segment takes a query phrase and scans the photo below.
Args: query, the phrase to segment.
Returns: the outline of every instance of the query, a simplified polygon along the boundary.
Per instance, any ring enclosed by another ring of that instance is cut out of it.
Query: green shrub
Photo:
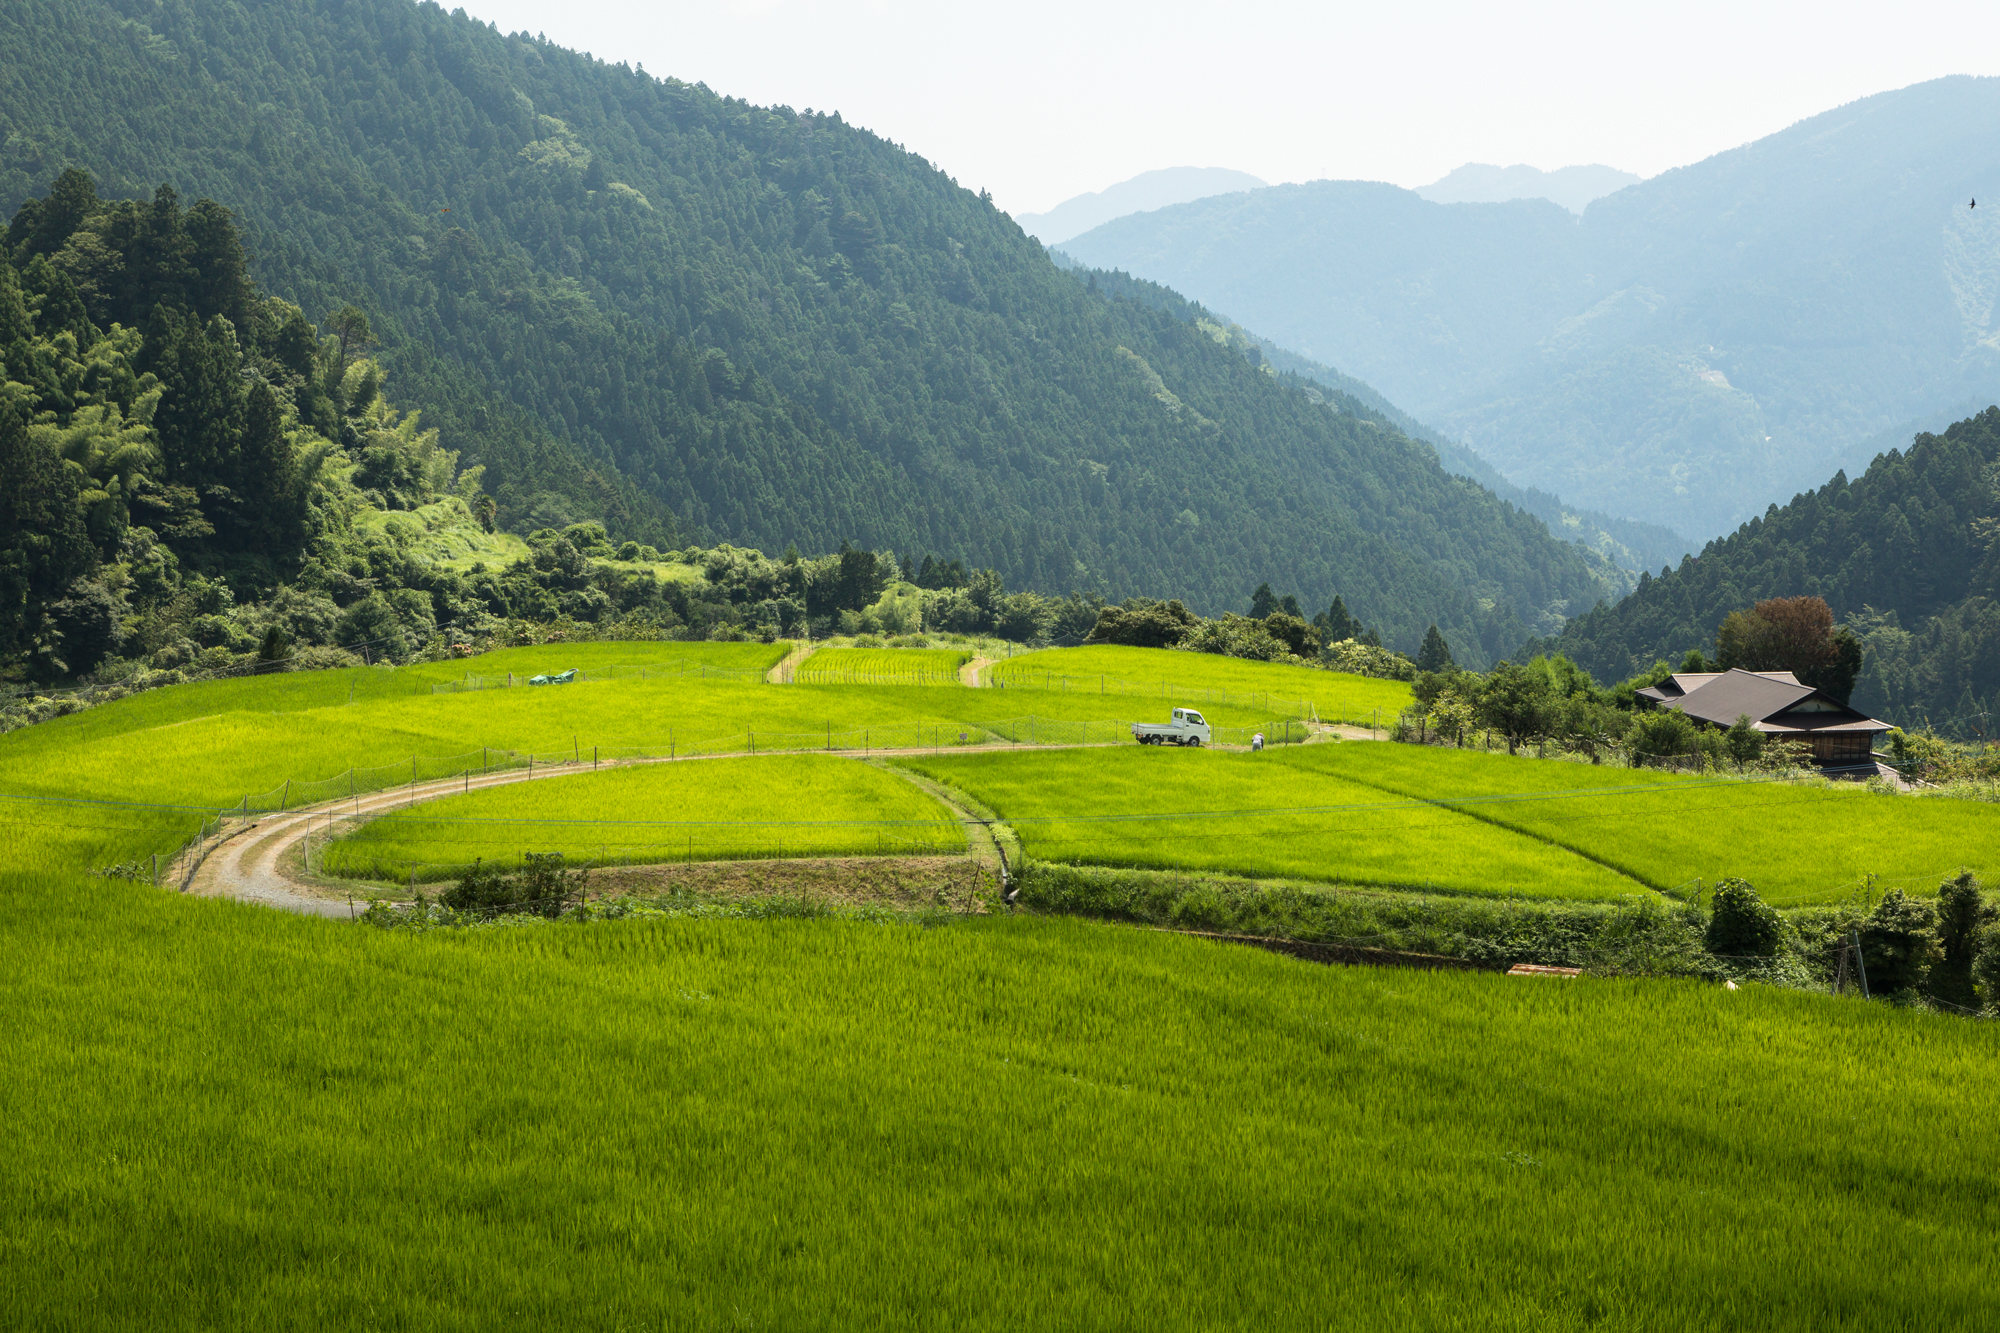
[[[1861,930],[1862,951],[1870,993],[1878,995],[1914,994],[1924,991],[1934,966],[1943,958],[1937,935],[1937,909],[1930,903],[1908,898],[1900,888],[1889,891],[1872,912]]]
[[[1715,889],[1704,941],[1709,952],[1720,957],[1770,957],[1778,952],[1784,937],[1784,924],[1777,910],[1761,900],[1750,883],[1738,878],[1724,879]]]
[[[1956,1004],[1968,1006],[1975,1004],[1973,970],[1981,928],[1996,917],[1995,909],[1984,901],[1981,885],[1972,870],[1962,869],[1941,884],[1937,900],[1939,946],[1943,955],[1930,980],[1932,994]]]
[[[1989,1013],[2000,1014],[2000,924],[1987,924],[1975,934],[1971,975],[1977,999]]]
[[[567,871],[563,853],[525,854],[523,872],[512,877],[480,860],[455,885],[438,896],[440,903],[456,911],[492,915],[525,914],[557,918],[571,901],[582,902],[587,869]]]

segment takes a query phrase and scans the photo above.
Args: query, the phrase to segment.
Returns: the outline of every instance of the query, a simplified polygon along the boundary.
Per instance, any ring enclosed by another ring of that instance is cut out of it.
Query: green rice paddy
[[[1088,645],[1024,653],[996,662],[982,671],[983,682],[993,687],[1123,695],[1150,699],[1169,708],[1176,704],[1207,705],[1224,701],[1247,703],[1271,716],[1291,716],[1285,709],[1295,704],[1312,706],[1323,721],[1368,725],[1379,717],[1385,724],[1412,701],[1409,684],[1299,666],[1255,662],[1204,653],[1107,645]]]
[[[1777,1329],[1980,1328],[1999,1280],[2000,1150],[1983,1097],[1996,1061],[1992,1026],[1769,989],[1326,968],[1201,940],[1059,919],[970,919],[939,930],[844,921],[650,921],[406,936],[113,884],[95,887],[14,873],[0,887],[0,1068],[10,1167],[0,1174],[0,1325],[51,1330],[1120,1328]]]
[[[1770,901],[1784,906],[1832,902],[1892,888],[1929,896],[1945,874],[1969,866],[1990,882],[2000,878],[2000,805],[1977,801],[1908,799],[1872,793],[1854,783],[1798,784],[1706,778],[1457,750],[1396,745],[1303,747],[1271,756],[1290,770],[1349,778],[1393,795],[1426,799],[1474,798],[1460,809],[1483,821],[1578,853],[1665,891],[1732,876],[1746,878]],[[1492,796],[1533,798],[1480,801]]]
[[[329,874],[370,879],[445,879],[476,860],[517,865],[523,853],[561,852],[571,861],[618,864],[867,855],[931,855],[963,852],[964,831],[938,802],[892,773],[852,759],[811,754],[656,763],[485,789],[422,803],[369,821],[332,842],[316,865]]]
[[[406,934],[300,917],[81,873],[175,846],[208,811],[295,782],[427,756],[535,756],[580,770],[600,753],[846,743],[933,750],[893,760],[959,785],[1010,819],[1030,855],[1458,892],[1609,899],[1736,873],[1780,901],[1822,899],[1863,873],[1926,888],[1961,862],[2000,878],[1993,805],[1700,779],[1386,744],[1318,744],[1255,755],[1120,747],[1025,751],[1008,743],[1108,738],[1172,705],[1107,690],[760,683],[786,645],[552,644],[415,669],[273,676],[163,689],[0,737],[0,795],[0,835],[0,1099],[10,1166],[0,1173],[0,1326],[60,1330],[982,1328],[1839,1329],[1983,1327],[1999,1275],[2000,1151],[1983,1098],[2000,1058],[1996,1026],[1767,988],[1330,968],[1155,931],[1030,916],[959,918],[939,929],[797,907],[788,920],[649,919]],[[802,752],[608,768],[448,797],[366,825],[322,854],[353,875],[559,850],[579,860],[822,854],[963,847],[945,809],[882,766]],[[578,669],[599,677],[564,686],[430,692],[440,682]],[[1257,703],[1196,702],[1223,726],[1268,723]],[[1274,668],[1164,653],[1222,673]]]
[[[959,668],[972,657],[969,652],[946,649],[891,649],[833,648],[818,650],[798,666],[795,678],[800,683],[840,684],[902,684],[960,686]]]
[[[1379,789],[1309,766],[1273,764],[1274,754],[1132,749],[913,758],[907,765],[965,791],[1009,823],[1027,855],[1047,860],[1171,869],[1214,870],[1350,884],[1559,899],[1608,899],[1647,891],[1646,884],[1576,853],[1447,808],[1387,796]],[[1299,754],[1337,747],[1312,745]]]
[[[1364,742],[1273,750],[1262,755],[1144,750],[1036,755],[1002,753],[913,759],[910,764],[967,792],[1011,822],[1031,856],[1099,864],[1234,871],[1253,875],[1537,898],[1599,898],[1652,890],[1687,893],[1726,876],[1747,878],[1767,899],[1784,905],[1835,902],[1896,886],[1922,896],[1959,865],[2000,879],[2000,806],[1984,802],[1898,799],[1844,784],[1789,784],[1540,761],[1485,753]]]

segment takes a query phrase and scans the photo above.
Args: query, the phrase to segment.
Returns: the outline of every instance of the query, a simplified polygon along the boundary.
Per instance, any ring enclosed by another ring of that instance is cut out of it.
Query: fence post
[[[599,760],[599,747],[594,744],[593,751],[593,768],[594,772],[598,768]]]
[[[411,782],[414,787],[417,780],[417,757],[412,755],[412,777]]]
[[[281,796],[281,811],[288,808],[289,788],[292,780],[286,779],[283,792]]]

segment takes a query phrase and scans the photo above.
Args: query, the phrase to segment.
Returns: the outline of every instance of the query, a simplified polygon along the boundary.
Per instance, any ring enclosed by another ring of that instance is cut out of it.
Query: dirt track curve
[[[224,834],[189,853],[198,859],[185,891],[195,896],[221,897],[304,914],[348,919],[366,908],[330,882],[300,875],[306,839],[327,837],[334,829],[384,813],[449,795],[516,782],[553,780],[593,772],[591,765],[585,764],[438,780],[264,816]],[[997,862],[994,838],[985,821],[958,803],[946,787],[918,779],[916,785],[952,810],[965,829],[973,859]],[[938,753],[933,747],[838,753],[857,762]],[[621,764],[698,763],[741,755],[715,755],[625,762]],[[1049,750],[1081,747],[1038,745],[1009,748]],[[185,861],[176,871],[186,874]]]

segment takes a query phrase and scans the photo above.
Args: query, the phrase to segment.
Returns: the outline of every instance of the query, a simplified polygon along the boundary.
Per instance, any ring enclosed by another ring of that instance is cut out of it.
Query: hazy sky
[[[508,31],[520,30],[760,103],[829,110],[914,150],[1014,213],[1036,211],[1156,167],[1230,166],[1275,182],[1337,177],[1422,185],[1467,161],[1554,167],[1597,161],[1649,176],[1750,140],[1852,99],[1950,73],[2000,74],[2000,3],[1689,0],[1676,4],[1564,3],[1230,3],[1226,0],[959,5],[889,0],[540,0],[466,0],[467,11]]]

